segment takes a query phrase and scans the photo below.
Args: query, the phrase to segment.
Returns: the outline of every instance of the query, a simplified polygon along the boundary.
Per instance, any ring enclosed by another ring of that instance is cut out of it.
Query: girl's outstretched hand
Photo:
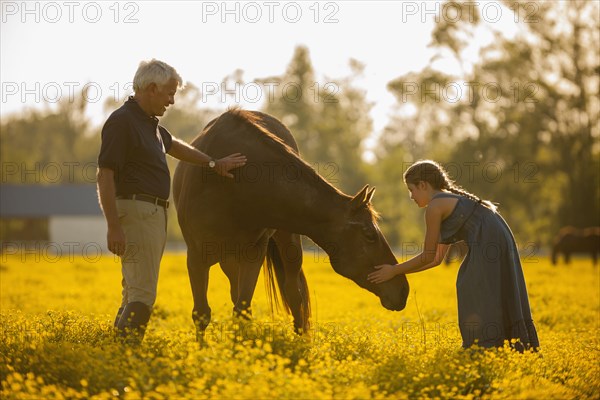
[[[368,275],[367,279],[371,282],[376,284],[384,282],[393,278],[396,274],[396,265],[383,264],[385,265],[380,265],[373,267],[377,270]]]

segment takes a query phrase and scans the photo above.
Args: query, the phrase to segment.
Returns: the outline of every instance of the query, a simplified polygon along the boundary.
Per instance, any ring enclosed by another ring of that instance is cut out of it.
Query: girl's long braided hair
[[[404,174],[404,180],[406,184],[417,184],[422,181],[429,183],[434,190],[444,190],[466,197],[483,205],[495,212],[497,208],[495,204],[487,200],[483,200],[477,196],[467,191],[455,183],[448,175],[443,166],[432,160],[421,160],[411,165]]]

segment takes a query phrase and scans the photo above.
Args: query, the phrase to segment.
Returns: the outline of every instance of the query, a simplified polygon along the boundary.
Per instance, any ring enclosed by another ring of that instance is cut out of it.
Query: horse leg
[[[230,283],[230,297],[233,304],[235,304],[237,300],[238,296],[239,266],[238,264],[233,262],[221,261],[220,263],[220,267],[227,277]]]
[[[194,303],[192,314],[192,318],[196,329],[196,338],[201,344],[204,340],[204,333],[211,320],[211,309],[208,303],[207,295],[209,276],[209,270],[212,264],[208,261],[203,259],[202,254],[189,247],[187,255],[187,265]]]
[[[241,250],[234,258],[230,257],[224,262],[226,269],[234,269],[238,271],[237,278],[237,296],[234,300],[232,291],[232,299],[234,303],[234,315],[248,319],[252,316],[251,308],[251,304],[260,271],[266,252],[266,248],[268,239],[268,235],[263,235],[257,242],[247,246],[241,246]]]
[[[275,242],[282,261],[284,265],[285,275],[285,280],[282,294],[289,307],[294,319],[294,328],[297,333],[307,332],[309,328],[310,305],[309,294],[306,287],[306,282],[302,270],[302,247],[300,235],[279,230],[272,236]]]

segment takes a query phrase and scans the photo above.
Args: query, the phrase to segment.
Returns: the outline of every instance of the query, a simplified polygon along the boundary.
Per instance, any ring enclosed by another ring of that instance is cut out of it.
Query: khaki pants
[[[156,299],[160,263],[166,243],[166,229],[167,219],[166,210],[161,206],[139,200],[117,199],[117,208],[120,223],[126,237],[127,245],[125,255],[121,258],[122,268],[122,308],[132,302],[141,302],[152,307]]]

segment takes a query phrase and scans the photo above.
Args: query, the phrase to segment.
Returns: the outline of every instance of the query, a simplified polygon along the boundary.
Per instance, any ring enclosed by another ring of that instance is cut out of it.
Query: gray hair
[[[160,86],[164,85],[171,79],[177,80],[178,84],[178,88],[183,88],[184,85],[181,77],[173,67],[161,61],[154,59],[140,62],[139,66],[134,77],[133,84],[133,88],[135,92],[142,90],[152,83],[155,83]]]

